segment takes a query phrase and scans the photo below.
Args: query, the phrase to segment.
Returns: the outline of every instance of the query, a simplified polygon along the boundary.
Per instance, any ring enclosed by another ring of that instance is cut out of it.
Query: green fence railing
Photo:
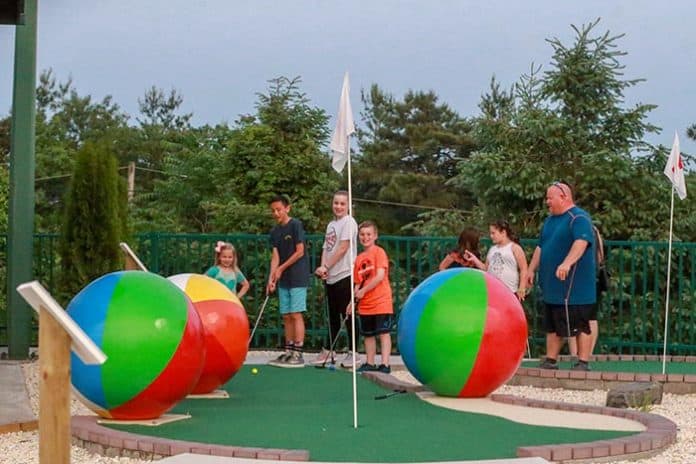
[[[611,276],[609,291],[601,298],[599,316],[600,336],[597,353],[658,354],[662,351],[666,286],[667,244],[663,242],[606,241],[608,270]],[[239,251],[241,268],[253,285],[244,302],[252,323],[263,300],[270,256],[268,237],[264,235],[236,234],[189,234],[145,233],[134,236],[130,245],[150,271],[166,276],[188,272],[202,273],[212,264],[216,240],[231,241]],[[454,238],[381,236],[379,242],[385,249],[391,261],[390,280],[393,288],[395,311],[399,311],[411,290],[427,277],[435,272],[441,259],[455,244]],[[696,354],[696,243],[673,243],[670,290],[669,349],[670,354]],[[60,274],[60,259],[57,253],[57,234],[37,234],[34,238],[34,274],[51,292],[57,288]],[[323,284],[317,279],[312,279],[308,293],[307,346],[318,349],[325,341],[327,330]],[[282,344],[282,329],[277,308],[277,299],[271,298],[253,341],[252,347],[275,347]],[[545,340],[541,305],[537,298],[538,292],[533,292],[524,303],[529,323],[530,343],[534,354],[543,353]],[[0,234],[0,284],[3,290],[0,300],[0,345],[7,344],[6,302],[6,237]],[[316,268],[320,258],[323,235],[309,235],[307,246],[311,269]],[[522,244],[530,257],[536,240],[522,240]]]

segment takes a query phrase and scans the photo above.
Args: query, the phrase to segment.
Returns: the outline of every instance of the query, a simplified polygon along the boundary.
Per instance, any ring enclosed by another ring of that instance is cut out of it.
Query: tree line
[[[384,234],[454,235],[466,224],[485,231],[489,221],[507,219],[521,236],[535,237],[547,212],[542,200],[546,185],[558,179],[576,187],[578,203],[592,213],[607,239],[665,240],[668,233],[670,184],[662,174],[669,147],[647,143],[647,136],[660,130],[647,121],[654,104],[626,104],[625,93],[643,80],[624,78],[623,53],[618,47],[622,36],[599,31],[599,20],[575,29],[571,44],[550,37],[550,62],[544,67],[533,64],[516,82],[506,85],[493,78],[482,94],[477,115],[461,116],[432,91],[412,90],[397,98],[377,84],[363,90],[353,166],[353,191],[358,219],[375,218]],[[106,152],[124,178],[129,162],[137,166],[134,196],[128,203],[125,187],[119,187],[119,204],[112,207],[129,222],[122,234],[151,231],[266,233],[271,226],[266,203],[276,193],[289,194],[294,206],[293,215],[302,218],[309,232],[321,232],[330,215],[331,192],[346,185],[346,179],[331,170],[328,158],[329,116],[301,91],[301,78],[280,77],[270,80],[266,92],[258,94],[254,113],[241,115],[231,124],[192,126],[192,114],[181,112],[182,95],[153,86],[138,100],[139,114],[133,119],[109,96],[99,100],[79,93],[70,79],[61,83],[50,69],[40,73],[37,91],[36,152],[36,227],[38,232],[60,232],[69,203],[66,195],[80,156],[94,159]],[[10,116],[0,119],[0,230],[6,230]],[[682,241],[696,241],[696,204],[692,195],[675,205],[675,236]],[[695,174],[687,174],[687,191],[696,192]],[[696,124],[687,129],[687,136],[696,139]]]

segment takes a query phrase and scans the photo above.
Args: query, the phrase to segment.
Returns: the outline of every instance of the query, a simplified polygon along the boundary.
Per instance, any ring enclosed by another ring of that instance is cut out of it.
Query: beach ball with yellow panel
[[[198,274],[179,274],[167,278],[182,290],[190,299],[202,322],[204,333],[206,354],[203,368],[199,381],[191,393],[200,394],[211,392],[231,379],[243,364],[248,351],[249,323],[246,312],[239,298],[223,284],[212,278]]]

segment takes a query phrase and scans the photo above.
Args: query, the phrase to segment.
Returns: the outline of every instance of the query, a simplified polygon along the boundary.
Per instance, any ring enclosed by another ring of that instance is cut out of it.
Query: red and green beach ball
[[[105,275],[92,282],[73,298],[67,309],[68,313],[107,356],[107,361],[101,366],[85,365],[73,352],[71,356],[72,384],[85,404],[101,417],[128,420],[152,419],[158,417],[171,408],[193,389],[201,373],[204,356],[204,341],[201,321],[188,297],[167,279],[152,273],[137,271],[123,271]]]
[[[398,347],[405,364],[412,375],[438,395],[454,397],[482,397],[488,395],[512,377],[522,361],[527,337],[527,324],[523,309],[515,294],[494,276],[476,269],[458,268],[439,272],[428,278],[412,291],[400,313],[398,325]]]

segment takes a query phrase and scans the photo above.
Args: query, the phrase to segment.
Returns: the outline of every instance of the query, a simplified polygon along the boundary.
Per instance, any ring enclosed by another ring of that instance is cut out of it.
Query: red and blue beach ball
[[[101,366],[85,365],[73,352],[71,356],[72,384],[84,403],[97,414],[106,418],[129,420],[151,419],[158,417],[171,408],[193,389],[201,373],[204,356],[204,341],[201,321],[188,297],[167,279],[152,273],[137,271],[123,271],[105,275],[92,282],[73,298],[67,309],[68,313],[107,356],[107,361]]]
[[[410,373],[437,394],[452,397],[483,397],[495,390],[513,376],[523,357],[527,336],[527,324],[523,309],[515,294],[494,276],[476,269],[458,268],[439,272],[428,278],[411,292],[400,314],[398,325],[398,349]]]

